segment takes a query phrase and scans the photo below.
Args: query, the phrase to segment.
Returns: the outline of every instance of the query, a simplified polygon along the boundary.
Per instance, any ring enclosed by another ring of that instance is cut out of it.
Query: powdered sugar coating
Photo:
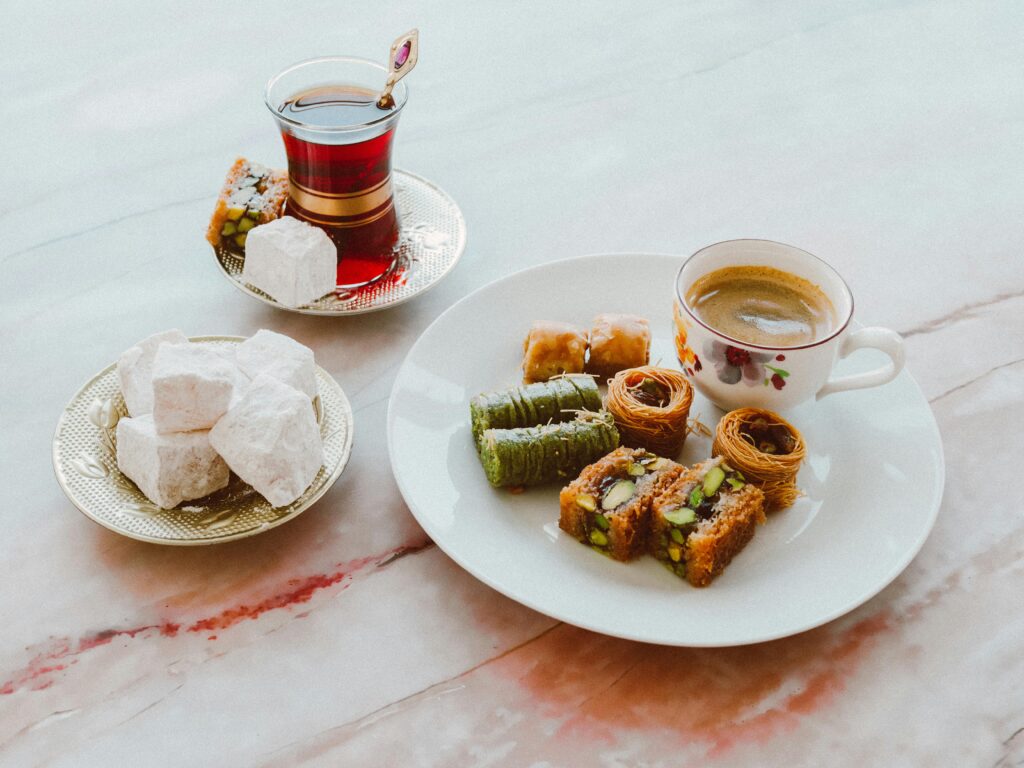
[[[243,384],[237,365],[220,352],[203,345],[185,344],[164,344],[159,347],[153,365],[153,418],[158,432],[171,432],[210,429],[230,407],[237,387]]]
[[[149,500],[164,509],[170,509],[185,501],[203,497],[227,486],[230,474],[227,465],[210,444],[208,431],[161,433],[157,431],[151,413],[135,418],[122,418],[117,424],[117,464],[119,469],[134,482]]]
[[[188,342],[188,338],[178,329],[172,329],[149,336],[126,350],[120,357],[117,364],[117,372],[120,388],[130,415],[134,417],[153,412],[152,374],[153,364],[157,351],[161,344],[168,343],[182,344]]]
[[[316,476],[324,460],[322,440],[310,400],[305,394],[264,373],[255,378],[245,395],[221,418],[210,432],[210,442],[234,472],[276,507],[286,506],[299,498]]]
[[[312,302],[334,291],[336,287],[337,247],[322,230],[291,217],[286,216],[252,229],[247,236],[242,277],[246,282],[271,296],[283,305],[295,308]]]
[[[236,356],[238,366],[242,373],[250,378],[255,378],[261,374],[266,374],[306,394],[311,399],[315,398],[317,393],[314,354],[311,349],[288,337],[262,328],[255,334],[237,347]]]

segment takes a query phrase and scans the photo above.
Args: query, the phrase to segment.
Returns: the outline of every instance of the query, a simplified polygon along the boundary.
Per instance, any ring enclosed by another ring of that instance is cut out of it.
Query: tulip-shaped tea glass
[[[322,228],[338,246],[338,287],[351,288],[371,283],[387,274],[396,261],[399,227],[391,181],[391,153],[397,121],[409,95],[404,81],[396,84],[386,108],[378,107],[378,97],[389,73],[388,68],[370,60],[348,57],[324,57],[301,62],[289,67],[268,81],[264,100],[279,125],[287,153],[290,189],[285,213]]]

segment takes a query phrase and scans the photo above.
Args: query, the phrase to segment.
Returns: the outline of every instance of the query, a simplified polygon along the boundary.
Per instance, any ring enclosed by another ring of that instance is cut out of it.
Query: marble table
[[[12,4],[0,34],[4,178],[0,194],[0,360],[0,508],[5,522],[0,540],[0,765],[645,765],[1018,765],[1024,758],[1024,518],[1016,490],[1024,428],[1024,6],[1018,2],[893,2],[490,4],[448,0],[408,8],[361,3],[252,3],[225,16],[224,5],[184,0],[173,5],[97,4],[71,18],[60,4]],[[909,369],[926,392],[944,437],[948,479],[939,520],[919,556],[888,588],[852,613],[807,633],[757,646],[695,650],[642,645],[587,633],[507,601],[456,566],[423,534],[403,503],[390,472],[384,427],[391,380],[414,339],[450,304],[482,284],[531,265],[589,252],[642,251],[687,254],[707,243],[745,235],[791,242],[827,258],[849,279],[862,321],[896,328],[906,337]],[[303,516],[262,536],[211,548],[165,548],[121,538],[89,521],[63,497],[49,466],[52,433],[61,409],[81,384],[139,337],[176,325],[190,334],[246,334],[269,327],[309,344],[350,395],[357,419],[353,461],[328,495]],[[279,166],[284,152],[259,96],[266,78],[295,59],[340,52],[382,57],[393,36],[415,24],[421,29],[422,53],[398,136],[396,164],[435,181],[461,203],[469,231],[469,249],[457,269],[434,291],[391,311],[344,320],[278,312],[239,293],[218,275],[202,233],[223,173],[238,152]]]

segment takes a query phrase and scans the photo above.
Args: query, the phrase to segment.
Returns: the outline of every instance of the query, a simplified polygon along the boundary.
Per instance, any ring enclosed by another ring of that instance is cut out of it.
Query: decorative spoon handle
[[[394,103],[391,93],[394,85],[414,68],[418,60],[418,29],[414,29],[398,37],[391,45],[389,60],[389,75],[385,87],[377,101],[378,106],[382,108],[390,108]]]

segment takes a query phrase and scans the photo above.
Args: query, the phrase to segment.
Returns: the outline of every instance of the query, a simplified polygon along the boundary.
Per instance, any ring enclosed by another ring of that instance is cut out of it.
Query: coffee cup
[[[726,411],[748,406],[784,411],[804,402],[840,392],[883,385],[897,376],[905,364],[902,339],[895,331],[878,327],[852,329],[854,302],[850,289],[834,269],[818,257],[792,246],[765,240],[745,239],[720,242],[697,251],[682,265],[676,277],[674,314],[676,353],[683,370],[700,393]],[[878,349],[889,357],[888,363],[871,371],[839,377],[831,377],[836,361],[864,348]]]

